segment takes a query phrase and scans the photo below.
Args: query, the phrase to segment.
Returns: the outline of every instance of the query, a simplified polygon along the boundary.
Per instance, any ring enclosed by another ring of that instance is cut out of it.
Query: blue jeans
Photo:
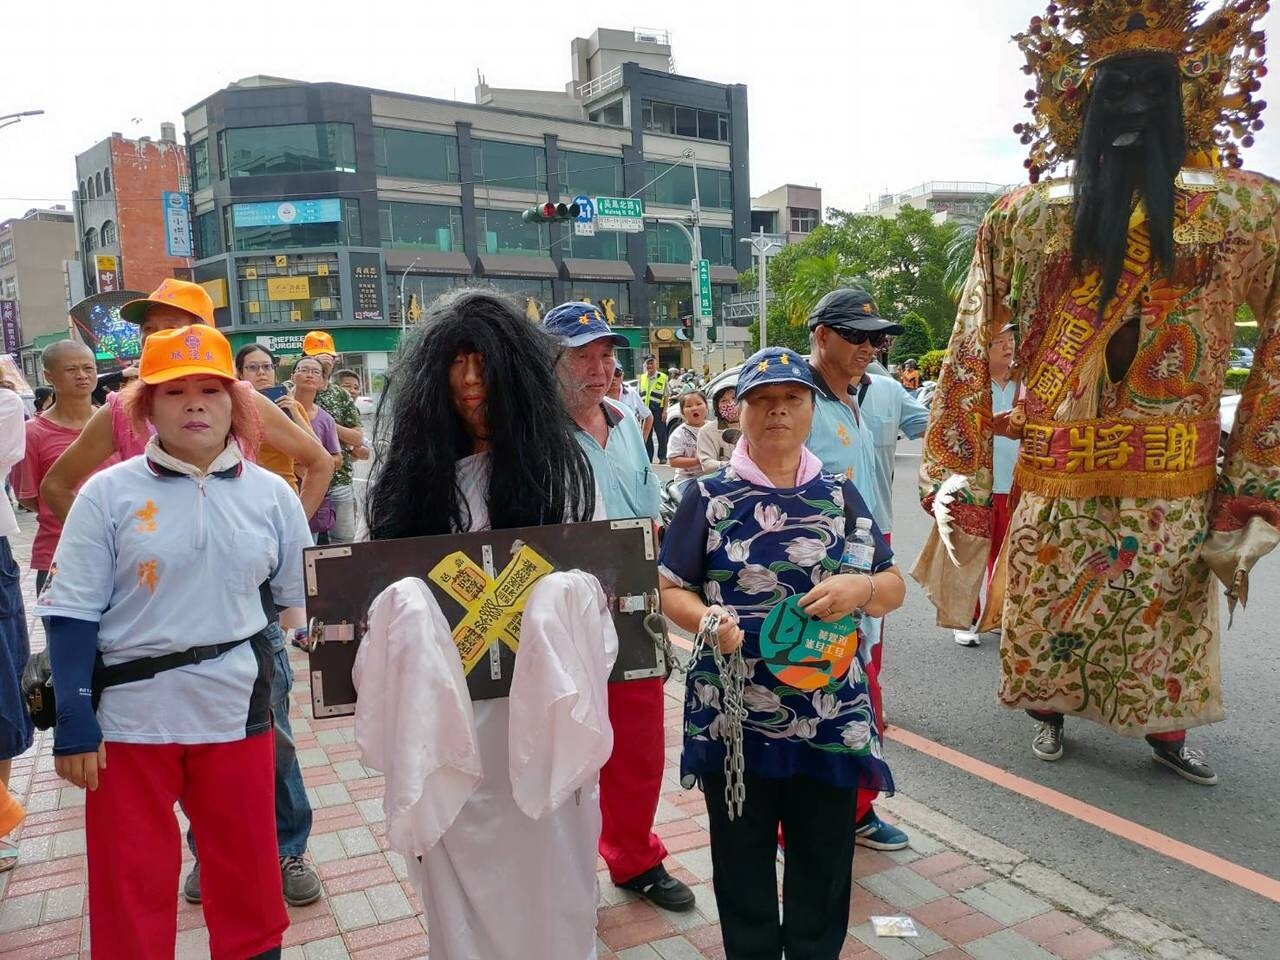
[[[271,707],[275,737],[275,801],[278,856],[302,856],[305,852],[312,824],[312,811],[306,794],[289,721],[289,696],[294,681],[282,632],[278,621],[270,624],[265,631],[271,640],[275,661],[273,674]],[[196,853],[195,839],[189,829],[187,839],[192,852]]]

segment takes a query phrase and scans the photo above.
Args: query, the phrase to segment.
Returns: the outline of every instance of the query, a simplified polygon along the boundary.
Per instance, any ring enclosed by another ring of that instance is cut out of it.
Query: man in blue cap
[[[888,429],[864,413],[859,404],[859,390],[869,362],[876,350],[886,347],[889,337],[902,333],[902,327],[881,317],[871,295],[857,288],[839,288],[825,295],[812,309],[808,321],[811,337],[811,359],[817,393],[813,424],[806,446],[822,460],[824,471],[849,477],[878,522],[891,509],[880,502],[883,494],[879,488],[875,429]],[[879,819],[873,808],[874,792],[858,791],[856,843],[877,850],[901,850],[910,844],[906,833]],[[879,621],[866,621],[865,630],[869,649],[868,686],[879,722],[883,726],[878,665],[880,660]]]
[[[609,685],[609,714],[614,732],[614,751],[600,773],[601,835],[598,848],[615,884],[638,893],[659,906],[671,910],[692,910],[695,897],[689,887],[669,874],[663,864],[668,851],[652,829],[659,800],[665,756],[663,685],[661,677]],[[627,409],[606,397],[616,366],[615,347],[627,345],[627,340],[613,331],[596,305],[571,301],[551,309],[543,320],[546,329],[560,338],[565,347],[556,365],[562,399],[577,428],[577,439],[588,456],[609,519],[658,518],[660,485],[650,466],[638,423]]]

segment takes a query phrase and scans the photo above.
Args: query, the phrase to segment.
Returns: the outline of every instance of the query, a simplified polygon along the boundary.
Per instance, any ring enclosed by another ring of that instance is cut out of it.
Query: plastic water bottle
[[[871,518],[858,517],[855,530],[847,536],[839,570],[840,574],[855,573],[871,574],[874,563],[875,546],[871,531]]]
[[[847,536],[839,570],[840,574],[871,574],[874,562],[875,546],[871,531],[871,518],[859,517],[856,521],[855,530]],[[861,622],[861,613],[856,613],[854,618]]]

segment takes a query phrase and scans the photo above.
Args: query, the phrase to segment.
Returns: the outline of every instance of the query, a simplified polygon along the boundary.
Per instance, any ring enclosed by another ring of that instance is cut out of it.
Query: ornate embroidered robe
[[[1247,599],[1248,571],[1280,538],[1280,184],[1258,174],[1221,170],[1184,170],[1178,179],[1175,227],[1176,266],[1168,278],[1152,263],[1143,207],[1131,217],[1126,262],[1116,293],[1099,319],[1097,273],[1077,274],[1070,265],[1071,190],[1064,180],[1028,187],[1001,198],[984,220],[935,398],[921,468],[921,496],[928,509],[941,482],[958,473],[969,481],[952,508],[957,565],[950,561],[935,527],[913,572],[937,608],[939,625],[968,628],[982,581],[990,534],[992,444],[987,344],[1006,322],[1017,324],[1026,421],[1014,483],[1021,491],[1003,548],[1007,572],[1002,621],[1000,702],[1008,707],[1047,710],[1087,717],[1130,736],[1184,729],[1221,720],[1218,605],[1211,573],[1241,599]],[[1260,327],[1255,363],[1242,394],[1222,469],[1218,471],[1219,410],[1238,306],[1247,303]],[[1136,317],[1140,327],[1137,350],[1127,372],[1113,383],[1106,364],[1106,345],[1116,330]]]

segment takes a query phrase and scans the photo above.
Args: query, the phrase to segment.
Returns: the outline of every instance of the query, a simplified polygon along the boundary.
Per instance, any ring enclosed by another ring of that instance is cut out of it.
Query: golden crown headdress
[[[1033,17],[1027,30],[1013,37],[1027,59],[1023,71],[1037,79],[1024,98],[1033,118],[1013,127],[1030,152],[1024,163],[1032,182],[1075,155],[1081,132],[1085,95],[1095,66],[1111,58],[1144,53],[1166,53],[1176,58],[1181,74],[1188,155],[1216,156],[1223,165],[1241,167],[1239,148],[1253,145],[1252,133],[1261,129],[1264,101],[1252,99],[1266,73],[1264,34],[1254,26],[1269,7],[1267,0],[1226,0],[1218,9],[1202,17],[1205,0],[1062,0],[1048,4],[1044,17]]]

